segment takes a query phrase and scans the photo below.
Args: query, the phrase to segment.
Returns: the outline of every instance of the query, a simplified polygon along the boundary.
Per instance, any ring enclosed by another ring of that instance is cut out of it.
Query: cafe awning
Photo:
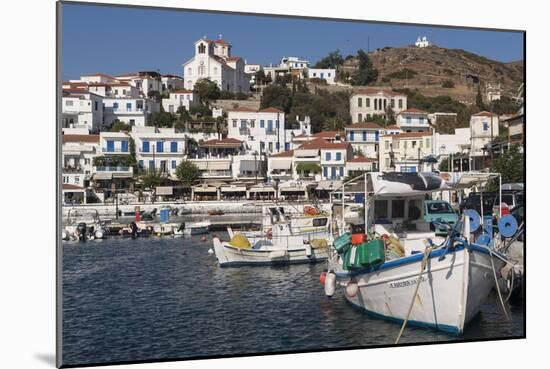
[[[96,173],[93,175],[93,179],[96,180],[110,180],[113,178],[112,173]]]
[[[272,160],[271,163],[271,169],[276,170],[289,170],[291,167],[291,160]]]
[[[156,189],[156,195],[173,195],[173,187],[171,186],[157,186]]]
[[[268,193],[275,192],[275,190],[273,187],[267,186],[254,186],[249,189],[249,192],[264,193]]]
[[[217,188],[216,187],[208,186],[195,186],[192,190],[196,193],[215,193],[217,192]]]
[[[260,161],[248,160],[242,160],[240,164],[240,170],[243,171],[247,171],[252,172],[257,171],[260,167]]]
[[[221,187],[221,192],[246,192],[246,187],[244,186],[224,186],[226,187]]]
[[[213,161],[215,162],[210,161],[208,162],[207,163],[207,170],[229,170],[230,168],[230,161]]]
[[[338,188],[341,186],[342,182],[341,180],[320,180],[316,188],[316,190],[333,190]]]

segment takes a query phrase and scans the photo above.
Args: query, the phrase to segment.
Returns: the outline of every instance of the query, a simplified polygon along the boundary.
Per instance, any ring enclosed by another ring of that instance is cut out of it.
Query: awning
[[[334,190],[340,187],[343,181],[339,180],[320,180],[316,189],[317,190]]]
[[[249,192],[254,192],[258,193],[262,192],[266,193],[267,192],[275,192],[275,189],[272,187],[266,187],[256,186],[258,187],[253,187],[249,189]]]
[[[281,194],[283,192],[304,192],[307,190],[303,187],[284,187],[286,188],[281,188],[280,190]]]
[[[210,187],[196,186],[198,187],[194,187],[193,190],[196,194],[198,192],[203,193],[215,193],[217,192],[217,188],[215,187]]]
[[[272,158],[271,165],[271,169],[276,170],[289,170],[291,167],[291,160],[273,160]]]
[[[207,170],[229,170],[230,168],[230,161],[218,161],[214,162],[207,162]]]
[[[173,187],[171,186],[157,186],[156,189],[156,195],[173,195]]]
[[[196,165],[199,170],[206,170],[207,168],[207,162],[205,161],[192,161],[192,163]]]
[[[232,186],[228,187],[221,187],[221,192],[246,192],[246,187],[242,186]]]
[[[295,156],[298,157],[314,157],[318,156],[319,150],[313,149],[301,149],[303,150],[298,149],[296,150],[295,151]]]
[[[112,177],[112,173],[96,173],[93,175],[93,179],[96,180],[111,180],[113,176]]]
[[[114,172],[116,173],[112,173],[112,177],[115,178],[132,178],[133,176],[133,174],[131,173],[118,173]]]
[[[260,168],[261,164],[260,161],[246,160],[242,160],[240,166],[240,170],[243,171],[255,172],[256,171]]]

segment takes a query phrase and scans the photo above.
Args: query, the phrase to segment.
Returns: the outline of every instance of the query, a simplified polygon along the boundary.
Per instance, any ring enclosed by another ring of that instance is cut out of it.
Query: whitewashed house
[[[195,92],[191,90],[182,89],[180,90],[174,90],[169,92],[169,98],[162,99],[162,106],[165,112],[176,113],[179,107],[183,106],[188,112],[192,106],[199,104],[199,96]]]
[[[374,115],[382,116],[386,117],[388,109],[391,109],[396,114],[407,109],[407,96],[404,94],[385,89],[370,88],[366,88],[355,91],[350,98],[350,114],[353,122],[361,123],[367,120]]]
[[[114,77],[121,83],[126,83],[131,86],[135,88],[139,93],[139,97],[148,97],[150,92],[155,91],[162,93],[162,81],[160,73],[153,71],[137,71],[139,72],[125,74]],[[137,97],[136,95],[131,97]]]
[[[415,46],[420,48],[424,48],[430,46],[430,44],[427,38],[427,36],[424,36],[420,37],[420,35],[417,39],[416,43],[415,41]]]
[[[166,74],[161,76],[161,93],[165,93],[165,92],[177,90],[181,90],[185,88],[185,84],[184,79],[180,76],[170,74]]]
[[[496,138],[499,134],[499,116],[493,113],[483,111],[471,116],[470,123],[471,140],[470,147],[470,156],[478,157],[487,155],[488,151],[483,149],[490,143],[492,138]]]
[[[429,130],[430,128],[429,113],[425,111],[418,109],[413,108],[409,108],[398,113],[396,117],[397,124],[403,132],[424,132]]]
[[[425,165],[420,163],[421,159],[434,154],[433,136],[433,132],[429,131],[422,132],[407,132],[395,134],[386,134],[380,137],[379,160],[379,171],[416,172],[422,171],[427,169]]]
[[[104,126],[110,127],[114,121],[118,120],[132,126],[144,126],[148,125],[152,113],[160,111],[160,104],[153,100],[145,98],[103,98],[104,108]]]
[[[378,160],[378,148],[380,135],[384,133],[384,128],[377,124],[372,122],[365,122],[363,123],[356,123],[345,127],[346,137],[347,141],[350,142],[354,150],[360,152],[365,157],[372,158]]]
[[[195,50],[195,56],[183,64],[183,73],[185,81],[185,88],[192,90],[196,82],[202,79],[208,79],[215,82],[221,89],[233,92],[249,92],[250,88],[249,83],[249,76],[244,72],[245,64],[243,59],[237,56],[232,56],[231,51],[232,45],[221,39],[213,41],[204,38],[195,42],[194,46]]]
[[[321,79],[326,81],[328,83],[327,84],[331,85],[335,84],[336,73],[336,69],[330,69],[312,68],[308,68],[308,78],[312,79],[313,78]]]
[[[62,92],[61,115],[61,124],[62,128],[77,127],[83,127],[92,132],[96,132],[103,128],[103,98],[93,93],[79,89],[64,89]]]
[[[245,108],[238,108],[228,111],[228,116],[227,120],[228,128],[228,132],[227,137],[237,139],[245,143],[246,149],[259,154],[272,154],[290,150],[291,141],[293,136],[293,132],[301,132],[306,129],[303,125],[295,130],[289,129],[285,129],[285,113],[278,109],[270,107],[265,109],[257,110]],[[302,123],[306,126],[310,123]]]
[[[62,156],[61,160],[62,170],[62,183],[77,186],[83,188],[87,187],[93,173],[93,158],[99,154],[99,135],[95,134],[88,134],[87,132],[71,133],[71,131],[78,132],[78,130],[68,128],[62,136]]]
[[[185,133],[179,133],[173,128],[139,127],[132,127],[130,134],[135,143],[136,157],[139,170],[158,170],[175,178],[175,172],[177,167],[186,155],[186,143],[187,137]]]

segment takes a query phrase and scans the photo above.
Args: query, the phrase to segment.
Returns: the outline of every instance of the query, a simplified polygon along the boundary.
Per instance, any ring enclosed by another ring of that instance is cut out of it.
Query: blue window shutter
[[[331,159],[331,154],[332,153],[328,152],[326,154],[326,161],[330,161]]]
[[[142,151],[145,152],[149,152],[150,150],[150,145],[149,141],[143,141]]]
[[[336,167],[332,167],[331,170],[331,178],[335,178],[336,176]]]
[[[139,160],[139,164],[138,165],[140,169],[143,169],[144,167],[144,162],[143,160]]]
[[[154,166],[154,162],[153,160],[149,160],[149,168],[150,170],[154,169],[155,165]]]
[[[264,120],[260,120],[260,128],[264,128],[265,127],[265,123]]]
[[[375,134],[375,141],[378,142],[379,140],[379,131],[376,131]]]
[[[128,141],[121,141],[121,150],[122,152],[126,152],[130,151],[128,149]]]
[[[177,152],[177,146],[178,146],[176,141],[172,141],[171,144],[171,152]]]
[[[354,141],[354,131],[350,131],[350,141]]]
[[[367,132],[365,131],[363,131],[363,141],[367,141]]]
[[[110,152],[114,152],[114,142],[115,141],[109,140],[107,142],[107,151]]]
[[[328,177],[328,169],[327,167],[323,167],[323,174],[325,178]]]
[[[336,160],[339,161],[341,160],[341,154],[342,153],[338,152],[336,154]]]
[[[157,141],[157,152],[163,152],[164,144],[163,146],[164,142],[162,141]]]
[[[177,165],[176,164],[176,160],[172,160],[172,169],[176,169]]]
[[[285,151],[289,151],[290,147],[290,144],[289,143],[285,143]]]
[[[340,167],[340,177],[344,177],[344,167]]]
[[[126,105],[126,109],[127,111],[131,111],[132,107],[132,104],[131,103],[127,103]]]
[[[280,145],[277,141],[276,146],[276,151],[278,152],[280,149]]]

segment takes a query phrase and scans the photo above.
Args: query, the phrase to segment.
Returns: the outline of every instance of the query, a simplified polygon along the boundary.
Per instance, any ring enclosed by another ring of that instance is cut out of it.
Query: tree
[[[520,145],[512,145],[509,149],[493,159],[491,165],[491,172],[496,173],[500,173],[502,177],[502,183],[507,183],[522,182],[524,179],[524,154],[520,150]]]
[[[149,91],[147,95],[148,97],[149,98],[154,100],[160,103],[162,101],[162,97],[158,90],[157,91],[151,90],[153,91]]]
[[[155,200],[156,194],[156,187],[167,177],[166,173],[159,170],[153,169],[149,169],[144,172],[140,178],[141,184],[144,189],[150,189],[152,196],[152,202],[156,201]]]
[[[151,125],[158,127],[172,127],[175,120],[176,119],[174,115],[168,112],[160,111],[162,112],[156,112],[152,113],[151,118]]]
[[[480,86],[478,84],[478,88],[476,96],[476,105],[479,110],[479,111],[483,111],[487,110],[487,109],[483,101],[481,90]]]
[[[367,53],[360,49],[357,53],[357,57],[359,62],[359,66],[357,70],[353,73],[352,78],[352,85],[367,85],[372,82],[376,81],[378,76],[378,72],[373,66]]]
[[[439,170],[445,172],[450,171],[449,160],[450,159],[446,157],[444,158],[443,158],[439,164]]]
[[[190,114],[195,116],[198,117],[211,117],[212,115],[212,111],[208,106],[202,105],[195,105],[190,108]]]
[[[120,121],[117,118],[112,124],[110,128],[110,132],[115,132],[126,131],[126,132],[130,131],[130,127],[129,125],[125,123]]]
[[[200,99],[204,104],[208,104],[211,100],[216,100],[220,97],[220,93],[221,93],[220,89],[216,83],[206,78],[203,78],[196,82],[194,87],[194,91],[199,95]]]
[[[344,63],[344,59],[340,53],[340,52],[337,48],[337,50],[329,52],[329,54],[317,62],[314,66],[314,68],[336,68]]]
[[[263,69],[259,69],[255,74],[255,81],[256,85],[264,85],[266,81],[266,77],[265,73]]]
[[[289,114],[292,103],[291,91],[287,88],[276,84],[268,86],[264,90],[261,99],[261,108],[275,107],[284,111]]]
[[[199,179],[200,173],[199,169],[195,164],[188,160],[184,160],[177,166],[176,171],[176,176],[182,183],[183,187],[189,188]]]

